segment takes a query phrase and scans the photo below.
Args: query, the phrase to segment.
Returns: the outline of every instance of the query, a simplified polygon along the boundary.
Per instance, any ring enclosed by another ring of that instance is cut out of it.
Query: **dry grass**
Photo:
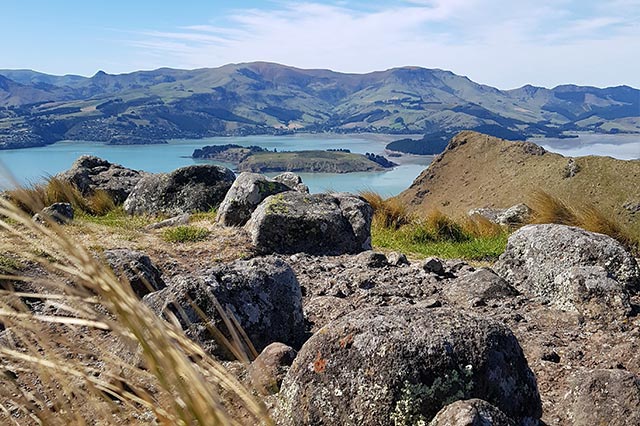
[[[640,248],[640,239],[634,236],[622,225],[618,223],[613,219],[606,216],[593,206],[571,206],[561,200],[542,191],[536,191],[531,197],[529,205],[533,211],[533,216],[531,222],[539,224],[550,223],[560,224],[579,227],[589,231],[607,235],[617,240],[632,252],[637,253]]]
[[[240,405],[245,416],[241,422],[269,423],[265,407],[224,368],[187,337],[175,323],[163,321],[136,297],[129,286],[123,286],[110,269],[96,259],[81,245],[55,224],[39,225],[12,203],[0,199],[0,231],[29,262],[37,261],[48,270],[45,280],[26,277],[0,277],[22,288],[21,293],[10,288],[0,291],[0,320],[5,328],[0,346],[1,373],[0,382],[0,421],[4,424],[139,424],[156,422],[165,425],[220,424],[239,424],[229,412]],[[34,256],[43,246],[47,248],[47,256]]]
[[[90,214],[99,215],[103,215],[115,208],[115,204],[111,196],[105,191],[99,190],[86,197],[83,196],[76,186],[69,182],[53,176],[47,178],[45,183],[34,184],[28,187],[21,187],[5,192],[9,199],[24,211],[30,214],[36,214],[45,207],[58,202],[70,203],[76,211],[81,211]]]
[[[365,199],[372,207],[374,211],[374,215],[373,219],[374,225],[378,225],[387,228],[392,228],[397,229],[404,225],[411,223],[413,220],[413,216],[408,211],[406,205],[396,198],[383,199],[379,194],[373,191],[362,191],[358,194]]]

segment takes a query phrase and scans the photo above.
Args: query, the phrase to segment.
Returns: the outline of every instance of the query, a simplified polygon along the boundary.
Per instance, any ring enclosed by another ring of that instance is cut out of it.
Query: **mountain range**
[[[160,143],[172,138],[198,138],[211,136],[331,131],[345,133],[370,132],[400,134],[446,134],[468,129],[514,139],[537,135],[558,136],[567,131],[624,132],[640,132],[640,90],[626,86],[604,88],[564,85],[550,89],[528,85],[514,90],[501,90],[477,83],[448,71],[415,67],[404,67],[363,74],[347,74],[324,70],[305,70],[272,63],[254,62],[194,70],[162,69],[113,75],[101,71],[90,77],[49,75],[29,70],[0,70],[0,149],[40,146],[65,139],[107,142],[113,144]]]

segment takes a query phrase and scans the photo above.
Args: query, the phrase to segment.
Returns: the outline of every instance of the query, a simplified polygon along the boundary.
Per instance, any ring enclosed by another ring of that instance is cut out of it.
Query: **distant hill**
[[[471,131],[465,131],[454,137],[443,152],[416,179],[408,189],[397,196],[414,211],[426,211],[436,209],[451,215],[462,215],[472,208],[487,207],[503,208],[527,201],[534,191],[542,190],[573,205],[580,206],[593,206],[632,228],[636,233],[640,233],[640,160],[625,161],[606,157],[591,156],[572,158],[548,152],[541,147],[529,142],[512,142]]]
[[[530,86],[504,91],[477,83],[448,71],[415,67],[404,67],[364,74],[347,74],[324,70],[305,70],[266,62],[256,62],[193,70],[162,69],[115,75],[99,72],[89,78],[77,76],[52,76],[29,70],[0,70],[0,149],[50,143],[60,139],[87,140],[122,143],[143,143],[164,141],[169,138],[196,138],[220,135],[273,134],[298,131],[319,132],[327,131],[348,133],[367,132],[406,134],[452,134],[460,130],[469,129],[511,133],[524,136],[535,135],[554,136],[568,130],[607,132],[640,132],[640,90],[625,86],[601,89],[577,86],[561,86],[551,89]]]

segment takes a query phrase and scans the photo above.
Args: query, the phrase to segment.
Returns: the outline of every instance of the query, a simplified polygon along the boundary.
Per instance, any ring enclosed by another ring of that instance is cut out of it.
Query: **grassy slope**
[[[460,215],[472,208],[481,207],[508,207],[521,202],[528,202],[534,191],[542,190],[575,206],[593,206],[615,220],[629,227],[636,235],[640,235],[640,220],[622,207],[629,201],[640,202],[640,160],[626,161],[605,157],[588,156],[576,158],[575,162],[580,169],[574,177],[564,178],[569,158],[548,152],[543,155],[530,154],[531,144],[510,142],[473,132],[462,132],[453,139],[447,150],[432,163],[414,182],[411,187],[399,195],[399,199],[416,212],[437,209],[449,215]]]

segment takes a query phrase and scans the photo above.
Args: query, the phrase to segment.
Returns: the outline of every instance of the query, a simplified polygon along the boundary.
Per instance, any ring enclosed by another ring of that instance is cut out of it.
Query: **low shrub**
[[[362,191],[358,194],[367,201],[372,207],[374,212],[373,223],[386,228],[395,228],[395,229],[412,222],[413,218],[404,204],[398,198],[391,198],[385,199],[379,194],[373,191]]]

